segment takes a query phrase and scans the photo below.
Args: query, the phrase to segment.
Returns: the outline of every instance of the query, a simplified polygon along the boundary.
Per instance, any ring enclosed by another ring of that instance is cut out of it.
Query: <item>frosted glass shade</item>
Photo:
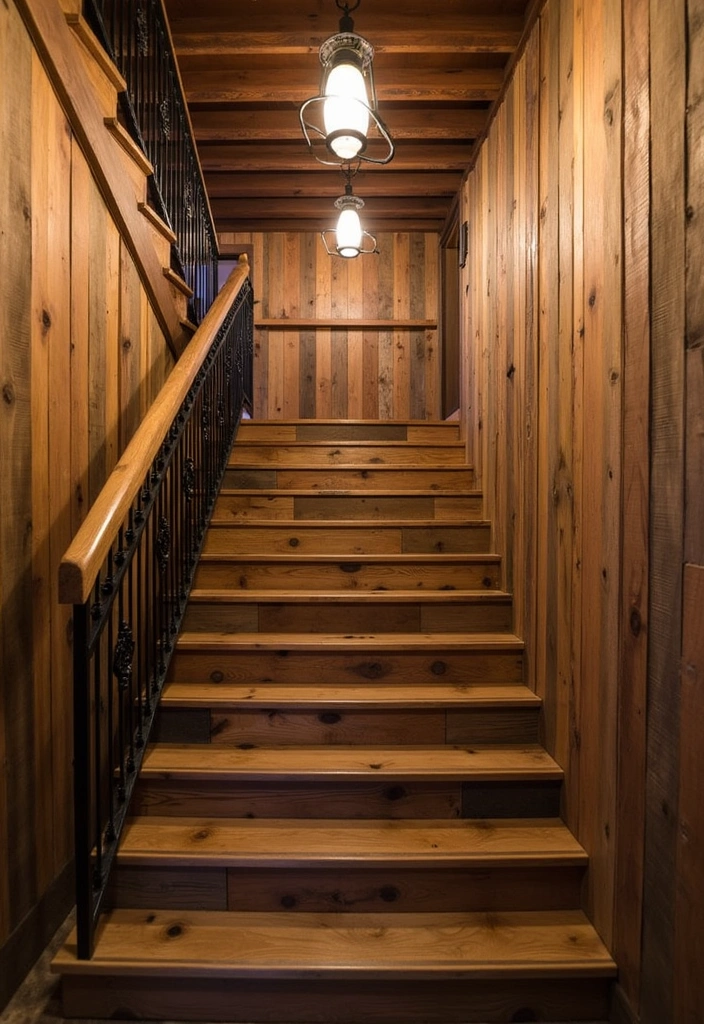
[[[340,63],[329,71],[325,86],[325,98],[323,117],[327,137],[334,135],[329,144],[334,153],[342,159],[353,160],[363,148],[369,127],[369,116],[364,78],[360,69],[350,63]]]
[[[336,229],[336,247],[339,255],[349,258],[357,256],[361,248],[363,233],[359,216],[356,209],[347,207],[341,210]]]

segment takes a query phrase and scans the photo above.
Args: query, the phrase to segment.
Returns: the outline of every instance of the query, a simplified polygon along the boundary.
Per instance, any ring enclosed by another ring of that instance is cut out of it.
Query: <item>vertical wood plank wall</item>
[[[517,630],[527,639],[529,680],[545,701],[544,740],[566,771],[563,814],[591,856],[584,905],[620,964],[615,1019],[650,1023],[704,1020],[704,988],[701,979],[704,849],[704,763],[701,752],[704,525],[704,300],[704,211],[703,0],[547,0],[493,124],[463,187],[460,219],[469,222],[470,251],[460,285],[463,356],[462,402],[470,459],[476,466],[515,599]]]
[[[134,268],[14,6],[0,4],[0,65],[4,73],[0,96],[0,316],[0,599],[2,607],[0,644],[0,1007],[17,973],[47,937],[41,932],[71,899],[73,879],[66,869],[72,855],[72,767],[71,610],[57,603],[57,568],[65,548],[140,420],[164,382],[173,361]]]
[[[220,235],[221,246],[252,245],[255,298],[255,324],[263,320],[311,320],[319,322],[304,329],[276,329],[277,325],[255,330],[254,417],[263,419],[324,418],[432,419],[440,416],[439,344],[438,339],[439,251],[436,233],[382,233],[378,238],[379,255],[348,260],[327,254],[317,233],[224,233]],[[335,329],[334,320],[360,320],[360,329]],[[430,325],[411,330],[403,321],[430,321]],[[364,321],[397,321],[381,328],[365,326]]]

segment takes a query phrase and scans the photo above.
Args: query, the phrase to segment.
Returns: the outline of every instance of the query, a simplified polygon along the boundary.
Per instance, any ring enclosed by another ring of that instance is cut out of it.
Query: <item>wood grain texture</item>
[[[651,0],[650,22],[659,29],[651,34],[650,59],[651,95],[651,367],[650,584],[647,761],[644,890],[648,895],[643,914],[641,1012],[643,1024],[652,1024],[671,1015],[679,968],[675,962],[673,938],[679,771],[679,666],[682,618],[682,542],[684,527],[683,483],[685,467],[684,432],[685,382],[685,228],[684,224],[686,63],[685,56],[685,5],[679,0],[668,3]]]
[[[0,366],[3,400],[0,406],[0,444],[3,454],[0,466],[4,499],[0,513],[0,593],[3,611],[0,621],[0,650],[4,680],[0,705],[0,857],[5,868],[0,874],[0,944],[4,944],[31,904],[32,895],[26,893],[26,878],[35,874],[34,854],[23,863],[17,855],[18,843],[25,849],[33,826],[25,816],[26,801],[32,799],[31,767],[24,764],[27,750],[31,750],[31,708],[27,706],[32,692],[32,571],[31,538],[32,523],[31,434],[31,370],[30,353],[31,289],[27,271],[31,258],[31,89],[32,57],[30,44],[14,7],[1,7],[0,12],[0,61],[14,89],[0,89],[0,143],[6,156],[0,163],[0,219],[5,227],[0,233],[0,258],[3,268],[0,310]]]
[[[701,879],[704,873],[704,774],[698,725],[704,712],[704,632],[702,628],[702,610],[704,606],[704,567],[688,564],[684,568],[682,657],[681,664],[682,692],[681,702],[679,796],[676,863],[677,867],[677,884],[674,912],[674,952],[676,968],[676,982],[673,994],[673,1020],[693,1022],[704,1017],[704,987],[699,969],[704,957],[704,945],[701,928]]]
[[[219,236],[222,246],[254,241],[254,263],[263,267],[263,288],[257,313],[254,417],[277,420],[300,416],[331,418],[431,419],[439,415],[438,348],[438,246],[436,234],[419,232],[382,233],[377,237],[381,255],[353,261],[327,256],[316,234],[308,232],[243,233],[226,231]]]
[[[470,223],[470,268],[461,275],[467,433],[477,484],[485,494],[485,516],[492,521],[494,544],[506,567],[506,587],[515,591],[515,625],[526,641],[526,681],[544,697],[543,738],[566,772],[563,806],[567,819],[592,854],[586,903],[602,935],[610,942],[613,925],[616,768],[621,527],[622,254],[621,105],[621,0],[588,4],[546,2],[466,181],[461,217]]]
[[[175,352],[179,355],[185,341],[184,332],[149,233],[149,227],[138,211],[132,188],[119,163],[114,158],[113,143],[104,125],[102,113],[88,77],[75,52],[76,43],[58,5],[38,3],[34,0],[21,0],[18,6],[32,36],[34,44],[50,74],[63,106],[86,154],[116,223],[141,271],[145,287],[149,293],[163,330]]]
[[[619,717],[620,747],[619,751],[618,834],[614,950],[620,965],[619,981],[624,1001],[634,1009],[639,1006],[643,884],[645,809],[647,676],[648,638],[649,483],[650,321],[650,232],[649,133],[650,109],[649,54],[650,13],[648,0],[629,0],[624,6],[624,18],[630,27],[624,39],[624,219],[624,414],[623,421],[624,473],[620,675]]]
[[[119,235],[18,11],[18,5],[0,5],[0,51],[5,80],[0,101],[0,137],[6,156],[1,166],[2,208],[0,306],[3,328],[0,340],[0,429],[3,499],[0,515],[0,556],[2,695],[0,710],[0,940],[5,984],[15,984],[67,912],[72,846],[72,760],[71,609],[58,604],[56,589],[58,565],[130,427],[151,384],[143,372],[141,354],[145,341],[141,317],[129,315],[136,366],[127,373],[118,373],[120,310],[139,309],[146,296],[134,272],[123,273]],[[159,328],[148,342],[165,370],[167,344]]]

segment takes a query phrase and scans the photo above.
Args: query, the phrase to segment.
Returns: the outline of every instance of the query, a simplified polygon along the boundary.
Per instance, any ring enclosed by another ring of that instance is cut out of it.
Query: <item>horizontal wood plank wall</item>
[[[587,6],[572,0],[548,0],[463,190],[460,218],[469,224],[470,256],[461,281],[467,431],[497,549],[506,562],[508,588],[515,592],[516,626],[528,643],[528,679],[544,700],[544,742],[566,771],[563,814],[592,857],[585,906],[606,942],[613,942],[616,821],[617,722],[621,520],[622,262],[622,219],[621,0],[595,0]]]
[[[0,593],[2,612],[0,631],[0,971],[0,1003],[11,983],[11,965],[2,956],[12,943],[12,970],[28,956],[35,959],[46,937],[37,932],[17,950],[16,934],[72,857],[72,767],[71,610],[57,603],[57,569],[63,552],[144,413],[167,377],[173,361],[129,255],[109,214],[14,5],[0,5],[0,64],[4,71],[0,102],[0,224],[0,318],[0,376],[3,400],[0,404]]]
[[[378,237],[379,255],[348,260],[328,256],[317,233],[221,233],[220,246],[252,245],[255,323],[266,319],[268,326],[255,330],[254,417],[263,419],[328,418],[434,419],[440,417],[440,395],[438,339],[438,236],[431,233],[382,234]],[[277,329],[276,320],[307,320],[300,328]],[[360,321],[359,329],[346,325],[336,329],[335,320]],[[433,326],[408,327],[407,321],[430,321]],[[388,325],[371,325],[368,321],[389,321]]]

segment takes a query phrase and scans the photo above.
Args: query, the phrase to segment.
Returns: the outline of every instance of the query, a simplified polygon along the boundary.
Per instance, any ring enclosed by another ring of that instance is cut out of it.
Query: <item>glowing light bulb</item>
[[[352,207],[342,208],[338,221],[336,231],[337,251],[339,255],[349,258],[357,256],[361,248],[363,233],[359,216],[357,210]]]
[[[359,68],[350,63],[340,63],[331,70],[327,77],[325,92],[326,97],[323,114],[326,136],[334,135],[329,144],[334,153],[342,159],[353,160],[364,147],[369,126],[369,116],[364,78]]]

